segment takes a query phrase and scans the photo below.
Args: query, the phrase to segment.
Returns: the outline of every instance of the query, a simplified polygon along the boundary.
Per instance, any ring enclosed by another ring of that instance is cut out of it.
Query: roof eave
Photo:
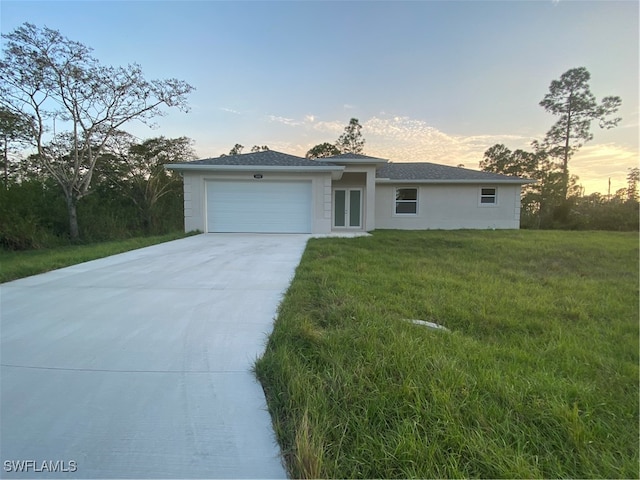
[[[333,179],[340,179],[345,167],[337,165],[302,166],[248,165],[215,165],[178,163],[180,164],[166,164],[165,168],[171,170],[182,172],[186,171],[197,172],[245,172],[249,171],[257,173],[267,172],[286,173],[331,173]]]
[[[165,168],[178,171],[182,170],[199,171],[240,171],[253,170],[286,171],[304,172],[327,171],[343,171],[345,167],[336,165],[302,166],[263,165],[218,165],[196,164],[182,164],[166,164]]]

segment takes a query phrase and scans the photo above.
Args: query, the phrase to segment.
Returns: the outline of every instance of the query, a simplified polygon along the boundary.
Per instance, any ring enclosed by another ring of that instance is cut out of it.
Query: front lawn
[[[639,380],[638,233],[531,231],[436,231],[416,232],[376,231],[372,237],[311,239],[282,305],[264,357],[254,367],[265,389],[276,432],[293,477],[388,478],[512,477],[517,478],[639,478],[638,394]],[[407,322],[410,318],[442,324],[451,331],[437,330]]]
[[[0,283],[33,275],[120,253],[156,244],[174,240],[190,235],[183,232],[176,232],[163,235],[130,238],[130,239],[87,244],[26,251],[8,251],[0,248]]]

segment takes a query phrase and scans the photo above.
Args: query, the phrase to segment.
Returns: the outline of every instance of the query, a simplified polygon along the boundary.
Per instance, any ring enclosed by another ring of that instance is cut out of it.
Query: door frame
[[[332,229],[350,229],[361,230],[363,229],[364,211],[364,187],[334,187],[332,193]],[[345,202],[344,225],[340,226],[336,225],[336,191],[345,191]],[[351,191],[359,191],[359,224],[356,226],[349,225],[351,214]]]

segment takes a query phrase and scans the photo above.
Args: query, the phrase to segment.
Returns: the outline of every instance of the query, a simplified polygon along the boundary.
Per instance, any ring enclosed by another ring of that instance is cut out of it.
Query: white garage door
[[[249,232],[272,233],[311,233],[311,182],[295,182],[255,180],[257,181],[207,181],[207,220],[208,232]]]

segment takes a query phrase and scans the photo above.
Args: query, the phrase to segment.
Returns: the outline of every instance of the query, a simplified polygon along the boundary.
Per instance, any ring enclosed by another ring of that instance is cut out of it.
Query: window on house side
[[[417,202],[418,188],[396,188],[395,213],[401,215],[413,215],[417,214]]]
[[[497,205],[497,188],[491,188],[483,187],[481,188],[480,203],[482,205]]]

